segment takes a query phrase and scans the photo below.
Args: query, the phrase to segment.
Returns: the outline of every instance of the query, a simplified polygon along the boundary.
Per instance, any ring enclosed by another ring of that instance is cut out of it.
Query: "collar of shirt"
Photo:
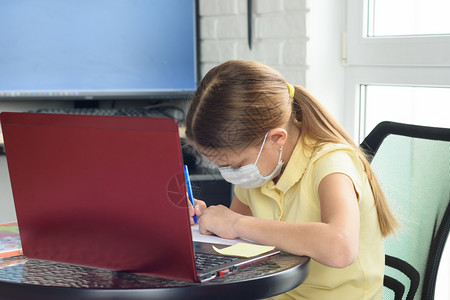
[[[305,139],[305,143],[309,147],[305,147],[299,138],[286,167],[281,176],[276,184],[272,181],[270,181],[261,187],[261,192],[269,196],[277,190],[283,193],[285,193],[296,183],[301,180],[309,162],[314,149],[314,142],[309,139]]]

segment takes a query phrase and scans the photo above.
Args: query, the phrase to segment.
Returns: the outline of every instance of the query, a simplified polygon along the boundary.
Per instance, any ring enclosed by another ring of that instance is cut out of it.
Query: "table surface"
[[[113,271],[33,259],[28,259],[22,255],[5,258],[0,258],[0,299],[36,299],[37,294],[43,299],[172,299],[258,299],[268,297],[285,292],[301,284],[307,276],[309,269],[309,257],[296,256],[285,253],[281,253],[262,262],[242,269],[231,275],[219,278],[203,283],[197,283],[178,281],[143,275]]]

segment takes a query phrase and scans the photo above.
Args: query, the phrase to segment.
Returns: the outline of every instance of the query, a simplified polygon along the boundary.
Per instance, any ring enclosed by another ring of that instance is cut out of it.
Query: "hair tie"
[[[295,91],[295,87],[292,85],[286,82],[285,83],[288,88],[289,94],[290,99],[291,98],[294,98]]]

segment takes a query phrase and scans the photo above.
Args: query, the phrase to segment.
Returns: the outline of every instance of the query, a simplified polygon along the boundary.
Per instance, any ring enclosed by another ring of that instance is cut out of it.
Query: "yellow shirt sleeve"
[[[244,205],[249,206],[249,204],[248,199],[250,198],[249,194],[249,190],[247,189],[242,188],[238,186],[235,186],[234,191],[236,196]]]
[[[362,163],[354,150],[338,149],[337,150],[329,152],[318,158],[314,163],[313,180],[314,190],[318,200],[318,186],[323,178],[330,174],[337,173],[341,173],[347,175],[352,181],[359,201],[359,195],[361,194],[364,171]]]

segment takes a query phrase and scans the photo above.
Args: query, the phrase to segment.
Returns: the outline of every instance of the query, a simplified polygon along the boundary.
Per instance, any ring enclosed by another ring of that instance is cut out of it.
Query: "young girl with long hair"
[[[200,233],[213,234],[226,238],[247,238],[260,244],[273,245],[278,249],[297,255],[305,255],[311,258],[309,275],[299,287],[280,296],[280,299],[381,299],[384,269],[383,237],[394,232],[397,223],[388,206],[378,183],[364,154],[319,102],[304,89],[287,83],[279,73],[260,63],[249,61],[228,61],[210,70],[202,80],[191,102],[186,118],[186,136],[202,155],[217,165],[224,179],[235,185],[235,195],[229,208],[222,206],[206,206],[204,201],[196,200],[195,209],[190,209],[190,215],[197,214]]]

